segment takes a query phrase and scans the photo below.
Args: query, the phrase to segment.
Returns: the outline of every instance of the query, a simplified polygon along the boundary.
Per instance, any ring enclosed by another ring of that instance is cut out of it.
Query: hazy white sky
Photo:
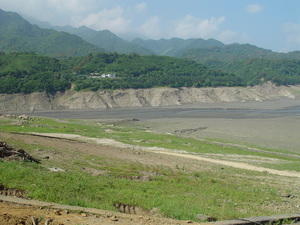
[[[11,11],[15,11],[55,25],[67,25],[80,26],[84,25],[99,30],[108,29],[117,34],[124,36],[135,35],[154,39],[175,37],[188,38],[214,38],[227,43],[238,42],[243,43],[248,42],[263,47],[279,51],[300,50],[300,0],[243,0],[25,0],[0,0],[0,8]]]

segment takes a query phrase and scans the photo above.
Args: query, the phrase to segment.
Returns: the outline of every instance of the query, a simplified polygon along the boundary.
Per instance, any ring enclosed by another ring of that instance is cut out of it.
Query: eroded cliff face
[[[49,96],[45,93],[19,94],[4,94],[0,95],[0,111],[13,111],[22,112],[37,111],[60,110],[76,110],[99,109],[126,107],[162,106],[181,105],[185,104],[202,103],[236,102],[255,101],[260,101],[271,100],[281,98],[295,98],[300,97],[300,86],[278,86],[268,83],[260,86],[248,87],[229,87],[207,88],[162,88],[140,89],[136,89],[90,92],[92,91],[78,92],[70,90],[64,93],[58,93],[54,96]]]

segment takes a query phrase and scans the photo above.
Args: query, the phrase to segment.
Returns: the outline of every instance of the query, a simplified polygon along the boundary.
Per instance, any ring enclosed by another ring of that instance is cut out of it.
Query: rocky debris
[[[22,149],[20,149],[18,150],[10,146],[5,142],[0,142],[0,159],[9,160],[9,161],[13,160],[22,161],[27,161],[32,162],[39,163],[40,161],[34,158],[25,151]]]
[[[115,202],[113,205],[117,211],[118,210],[121,213],[129,214],[133,214],[142,216],[143,219],[143,216],[148,216],[163,217],[159,208],[153,208],[152,210],[148,210],[141,207],[135,205],[127,204],[120,202]]]
[[[179,134],[190,134],[203,130],[207,129],[209,127],[198,127],[200,128],[189,129],[175,130],[174,133]]]
[[[17,119],[22,120],[29,120],[33,119],[29,116],[24,114],[17,117],[19,118]]]
[[[60,168],[47,168],[52,172],[65,172],[65,170]]]
[[[122,213],[133,214],[137,214],[136,210],[136,206],[135,205],[131,205],[118,202],[117,202],[113,204],[116,209],[120,212]]]
[[[55,215],[60,216],[62,215],[62,211],[60,210],[55,210],[54,213]]]
[[[132,176],[120,176],[120,178],[122,178],[132,180],[140,181],[144,182],[151,181],[156,177],[160,175],[160,174],[152,172],[142,171],[141,170],[140,175]]]
[[[196,217],[197,220],[203,222],[213,222],[217,221],[217,219],[213,217],[201,214],[197,214]]]
[[[0,185],[0,195],[8,196],[12,196],[21,198],[25,197],[25,191],[17,189],[12,188],[8,188],[1,184]]]
[[[295,195],[291,194],[286,194],[282,195],[283,198],[287,198],[292,199],[296,197]]]
[[[119,221],[120,220],[116,217],[118,216],[114,216],[110,219],[115,222]]]

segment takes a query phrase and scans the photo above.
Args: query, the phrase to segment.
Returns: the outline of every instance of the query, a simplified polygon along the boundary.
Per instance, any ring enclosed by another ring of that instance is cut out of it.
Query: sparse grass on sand
[[[290,213],[290,209],[280,195],[282,190],[275,185],[268,184],[257,177],[268,176],[267,174],[229,168],[222,170],[191,171],[178,168],[174,170],[165,165],[159,166],[147,166],[137,162],[123,160],[85,154],[76,153],[76,157],[70,157],[63,162],[54,160],[44,161],[39,165],[29,163],[0,161],[0,182],[10,187],[24,189],[31,198],[47,201],[86,207],[92,207],[110,210],[114,210],[113,203],[117,201],[128,204],[136,205],[146,210],[158,208],[161,214],[170,218],[196,220],[196,214],[202,214],[212,216],[221,219],[225,219],[286,213]],[[153,146],[177,149],[200,153],[213,153],[251,155],[273,157],[288,160],[296,166],[297,161],[286,157],[263,153],[248,152],[235,147],[223,147],[193,139],[153,133],[142,130],[103,123],[72,120],[68,121],[63,121],[41,118],[37,118],[31,121],[19,121],[12,119],[0,120],[0,132],[29,132],[78,134],[91,137],[110,138],[126,143],[145,146]],[[46,146],[29,145],[14,139],[8,139],[9,143],[15,146],[24,148],[34,155],[38,156],[37,148],[48,149],[70,155],[75,153],[61,148],[53,149]],[[101,176],[94,176],[81,170],[83,166],[104,172]],[[58,173],[51,172],[47,169],[50,165],[66,169],[66,172]],[[154,175],[149,180],[143,181],[134,178],[141,176],[146,173]]]
[[[162,134],[150,132],[146,130],[136,128],[105,123],[101,123],[96,121],[80,120],[59,120],[44,118],[35,118],[34,120],[22,122],[18,125],[15,120],[0,120],[0,132],[24,132],[55,133],[76,134],[89,137],[100,138],[109,138],[128,144],[150,147],[160,147],[170,149],[182,150],[202,154],[206,153],[213,154],[231,154],[251,156],[267,157],[275,159],[280,159],[284,163],[278,164],[272,164],[264,163],[259,166],[281,170],[289,170],[300,171],[300,159],[298,158],[275,154],[279,150],[266,149],[262,149],[269,152],[260,152],[248,151],[242,148],[232,146],[220,145],[199,140],[193,138],[181,137],[169,134]],[[280,153],[291,153],[281,149]]]
[[[226,174],[203,171],[194,172],[174,171],[164,167],[146,167],[137,163],[117,163],[113,160],[93,158],[94,167],[107,172],[103,176],[93,176],[78,170],[79,166],[87,165],[89,161],[71,162],[73,169],[69,169],[64,173],[52,173],[42,165],[34,165],[30,163],[10,162],[0,162],[0,182],[11,187],[25,189],[31,198],[46,201],[86,207],[91,207],[110,210],[115,210],[112,203],[119,202],[127,204],[136,205],[147,210],[158,208],[163,216],[179,219],[187,219],[196,220],[196,215],[201,214],[213,216],[219,219],[227,219],[263,215],[270,215],[276,213],[286,213],[285,208],[279,210],[269,206],[281,205],[285,204],[277,189],[266,184],[257,184],[255,180],[238,177],[233,174],[242,172],[235,170],[227,169]],[[156,174],[150,181],[133,180],[130,178],[141,174],[141,172],[146,172]],[[243,171],[244,175],[258,175],[254,173]]]

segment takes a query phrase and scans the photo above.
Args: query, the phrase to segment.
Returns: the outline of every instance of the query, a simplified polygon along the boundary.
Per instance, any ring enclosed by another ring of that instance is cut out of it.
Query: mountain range
[[[265,49],[249,44],[225,44],[219,41],[212,39],[183,39],[177,38],[154,40],[145,40],[138,38],[131,41],[124,40],[108,30],[97,31],[87,27],[53,26],[46,22],[37,21],[31,18],[24,18],[16,13],[4,11],[0,9],[0,51],[5,52],[35,52],[41,55],[53,56],[57,57],[64,56],[83,56],[98,52],[111,52],[123,54],[130,54],[168,56],[180,58],[189,59],[205,65],[210,69],[222,71],[234,74],[238,76],[249,85],[257,84],[259,80],[271,80],[281,84],[286,84],[297,83],[299,79],[300,51],[296,51],[288,53],[280,53]]]
[[[131,41],[124,40],[108,30],[97,31],[84,26],[76,28],[69,26],[54,26],[46,22],[42,22],[29,17],[25,19],[16,13],[4,11],[0,9],[0,51],[33,51],[44,55],[65,56],[87,55],[88,53],[105,51],[106,52],[114,52],[122,54],[127,54],[134,53],[142,55],[157,55],[187,58],[195,60],[205,63],[215,61],[228,61],[255,58],[280,59],[300,59],[300,52],[282,53],[275,52],[248,44],[231,44],[227,45],[214,39],[205,40],[200,38],[196,39],[183,39],[177,38],[154,40],[145,40],[138,38]]]
[[[58,56],[76,56],[85,55],[89,53],[94,52],[103,51],[103,49],[97,47],[85,41],[79,37],[65,32],[59,32],[54,30],[48,29],[43,29],[35,25],[33,25],[27,21],[22,17],[16,13],[11,12],[7,12],[0,9],[0,51],[9,52],[35,52],[43,55]]]

